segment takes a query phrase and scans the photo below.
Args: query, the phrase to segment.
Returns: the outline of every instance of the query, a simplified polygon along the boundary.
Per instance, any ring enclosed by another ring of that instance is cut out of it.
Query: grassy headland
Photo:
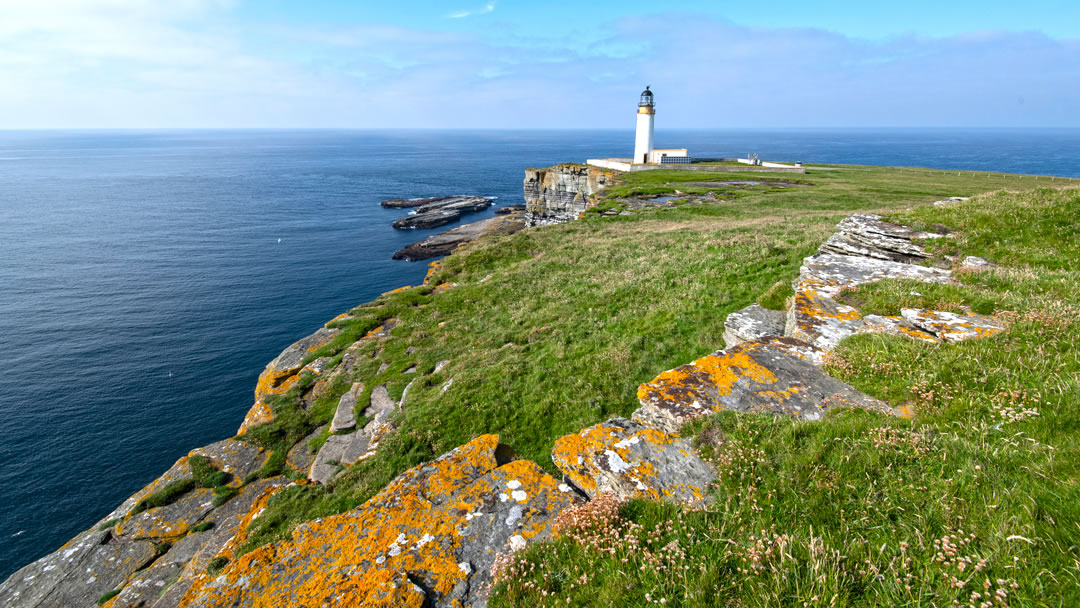
[[[813,253],[841,218],[856,211],[880,212],[910,223],[941,223],[961,232],[944,244],[962,255],[984,255],[1007,268],[964,276],[964,287],[912,296],[1007,310],[1013,325],[1001,336],[971,343],[938,346],[879,336],[860,336],[843,344],[830,371],[864,391],[896,404],[914,404],[919,415],[908,421],[862,412],[839,412],[816,424],[753,415],[721,415],[687,429],[722,470],[715,507],[690,513],[658,504],[596,505],[576,531],[556,543],[531,549],[493,599],[493,605],[646,605],[664,599],[667,605],[950,605],[1006,595],[1013,605],[1078,603],[1076,545],[1080,543],[1076,415],[1080,292],[1075,227],[1080,219],[1080,194],[1074,189],[995,194],[951,207],[933,208],[925,203],[951,196],[1051,184],[1046,178],[865,167],[808,168],[806,175],[776,177],[803,185],[740,189],[731,197],[611,218],[589,217],[581,221],[490,238],[463,247],[441,264],[431,282],[459,284],[436,293],[429,285],[390,293],[338,323],[356,337],[390,318],[398,320],[391,339],[360,362],[354,378],[365,383],[360,409],[374,386],[386,383],[395,398],[415,378],[396,431],[371,459],[353,466],[328,486],[296,486],[278,495],[254,525],[248,548],[281,538],[297,523],[349,509],[363,502],[403,471],[485,433],[496,433],[519,454],[556,473],[549,454],[556,438],[637,408],[636,387],[661,372],[720,348],[726,315],[760,298],[775,308],[805,257]],[[332,416],[332,404],[350,383],[343,382],[305,411],[294,392],[272,403],[279,419],[250,435],[281,453]],[[763,180],[763,174],[652,171],[625,175],[608,197],[710,190],[687,182]],[[866,306],[894,307],[906,287],[881,283],[850,293]],[[349,341],[340,339],[317,354],[338,355]],[[589,541],[603,536],[607,552]],[[434,374],[437,361],[451,362]]]

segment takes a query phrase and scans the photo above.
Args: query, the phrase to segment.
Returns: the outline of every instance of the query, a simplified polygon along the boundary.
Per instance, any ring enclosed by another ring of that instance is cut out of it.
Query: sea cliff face
[[[563,164],[544,169],[529,169],[525,170],[524,189],[524,196],[526,204],[526,221],[528,226],[556,224],[579,219],[585,211],[596,203],[596,194],[614,182],[614,172],[576,164]]]

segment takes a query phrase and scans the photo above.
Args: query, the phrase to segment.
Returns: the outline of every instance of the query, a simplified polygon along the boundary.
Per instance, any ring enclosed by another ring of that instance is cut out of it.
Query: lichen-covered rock
[[[825,295],[834,296],[842,289],[884,279],[911,279],[925,282],[942,284],[950,282],[950,272],[941,269],[887,260],[856,256],[821,253],[805,258],[801,267],[799,281],[814,281],[820,284],[819,288]]]
[[[664,373],[638,388],[638,398],[642,405],[633,415],[634,421],[673,433],[690,420],[724,410],[791,415],[811,420],[819,419],[826,410],[837,407],[862,407],[891,412],[886,405],[825,374],[814,362],[822,355],[819,350],[808,344],[789,338],[768,337],[742,343],[732,348],[717,352]]]
[[[909,262],[927,258],[931,255],[921,246],[913,242],[914,239],[936,238],[943,235],[934,233],[920,232],[908,227],[886,222],[880,216],[868,214],[854,214],[841,221],[837,227],[837,231],[818,249],[822,253],[827,253],[872,258],[902,262]]]
[[[836,254],[818,254],[805,259],[795,289],[792,305],[787,312],[785,335],[809,343],[822,350],[832,350],[844,338],[868,329],[858,309],[837,302],[834,297],[844,289],[883,279],[911,279],[935,283],[947,283],[951,278],[949,271],[882,259]]]
[[[58,550],[20,569],[0,585],[0,605],[9,608],[36,608],[93,607],[102,595],[119,587],[134,573],[152,561],[156,554],[155,544],[150,541],[133,541],[116,538],[110,530],[102,531],[92,529],[77,536]]]
[[[252,427],[272,421],[273,413],[263,400],[268,396],[286,393],[298,380],[298,374],[306,357],[331,341],[340,333],[342,329],[323,327],[312,334],[292,344],[269,363],[259,377],[255,391],[255,403],[249,411],[237,433],[242,434]]]
[[[193,450],[188,456],[199,455],[207,457],[219,469],[232,476],[232,485],[238,485],[245,477],[261,468],[269,458],[269,454],[261,448],[245,442],[230,438]]]
[[[201,575],[191,586],[182,605],[197,608],[216,606],[321,606],[384,605],[397,599],[416,603],[406,580],[424,590],[429,606],[483,606],[491,566],[497,553],[545,536],[555,515],[580,500],[573,492],[560,491],[558,481],[529,461],[506,461],[510,456],[499,447],[497,436],[484,435],[428,464],[408,470],[365,504],[346,513],[306,523],[295,530],[290,541],[265,546],[232,560],[219,576]]]
[[[927,342],[936,343],[943,342],[935,334],[927,332],[900,316],[867,315],[863,318],[864,324],[863,331],[874,333],[880,333],[903,336]]]
[[[787,310],[785,335],[808,343],[823,351],[831,350],[837,346],[841,340],[864,329],[865,324],[858,310],[853,307],[839,303],[829,296],[831,285],[817,280],[805,280],[797,284],[791,307]]]
[[[742,342],[771,335],[776,336],[784,335],[786,316],[786,312],[767,309],[757,304],[753,304],[745,308],[729,314],[725,322],[725,330],[723,336],[727,347],[732,347]]]
[[[364,389],[363,383],[356,382],[352,385],[349,391],[342,395],[340,399],[333,419],[331,423],[330,429],[333,433],[354,429],[356,425],[355,410],[358,398]]]
[[[1005,329],[1004,323],[991,316],[972,314],[967,315],[947,312],[919,309],[903,308],[901,312],[902,317],[920,329],[933,334],[940,340],[944,342],[957,342],[965,340],[988,337],[1001,332]]]
[[[614,173],[597,168],[570,164],[565,164],[543,169],[526,169],[523,187],[526,209],[526,225],[532,226],[562,223],[578,219],[588,208],[596,204],[596,193],[614,182]]]
[[[144,511],[116,525],[114,531],[118,537],[133,539],[173,539],[182,536],[212,510],[214,494],[213,489],[197,488],[185,494],[173,503]]]
[[[552,451],[553,462],[571,483],[592,498],[601,492],[610,492],[621,499],[640,498],[695,503],[703,502],[707,497],[707,487],[715,478],[713,471],[693,450],[689,442],[669,433],[621,418],[615,418],[558,439]]]

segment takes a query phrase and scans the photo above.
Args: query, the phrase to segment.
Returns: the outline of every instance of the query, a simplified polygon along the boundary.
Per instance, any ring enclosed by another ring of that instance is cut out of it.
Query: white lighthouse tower
[[[648,86],[641,94],[637,116],[635,147],[633,164],[642,164],[650,162],[653,148],[655,108],[653,95]]]

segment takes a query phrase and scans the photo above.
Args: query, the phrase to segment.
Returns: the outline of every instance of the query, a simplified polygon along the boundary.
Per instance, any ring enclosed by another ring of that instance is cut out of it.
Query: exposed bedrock
[[[460,226],[409,245],[393,254],[393,259],[403,259],[409,261],[417,261],[434,257],[447,255],[460,245],[488,234],[510,234],[518,231],[526,227],[520,213],[511,213]]]
[[[486,209],[493,204],[493,198],[468,196],[470,197],[445,197],[433,199],[419,199],[425,202],[417,206],[414,214],[399,219],[393,222],[393,227],[401,229],[408,229],[417,228],[422,229],[436,227],[450,223],[459,219],[466,213],[474,212]],[[404,206],[402,205],[387,205],[385,200],[383,206]]]
[[[590,207],[596,204],[596,194],[606,187],[614,183],[614,173],[593,167],[573,164],[563,164],[544,169],[526,169],[523,187],[526,209],[526,225],[532,226],[562,223],[578,219]]]

